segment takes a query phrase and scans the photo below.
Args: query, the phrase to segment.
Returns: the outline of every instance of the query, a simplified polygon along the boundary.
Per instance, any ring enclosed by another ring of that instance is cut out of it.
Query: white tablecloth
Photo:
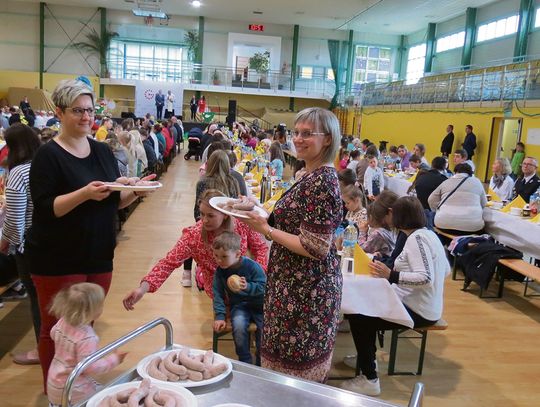
[[[374,278],[364,275],[346,274],[344,276],[342,297],[341,312],[345,314],[360,314],[380,318],[412,328],[414,324],[402,303],[388,281],[388,280],[380,278]]]
[[[400,197],[408,195],[408,190],[412,184],[412,183],[404,179],[397,176],[391,177],[385,175],[385,188],[395,193]]]
[[[540,259],[540,224],[536,224],[531,222],[526,219],[488,208],[484,208],[483,215],[486,231],[498,241],[506,246],[513,248],[533,257]]]

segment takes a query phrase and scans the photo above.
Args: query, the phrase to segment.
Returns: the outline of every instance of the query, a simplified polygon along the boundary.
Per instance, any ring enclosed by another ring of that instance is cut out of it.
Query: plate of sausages
[[[265,210],[257,205],[247,197],[242,197],[238,199],[226,197],[214,197],[210,199],[209,204],[215,209],[225,214],[235,217],[248,219],[250,213],[257,214],[266,218],[269,217]]]
[[[93,396],[86,404],[87,407],[108,407],[133,406],[158,407],[162,406],[181,407],[196,407],[198,403],[196,397],[188,390],[170,383],[155,383],[148,379],[144,379],[139,381],[125,383],[106,388]]]
[[[148,356],[141,360],[137,366],[137,372],[143,378],[149,379],[153,382],[160,383],[168,383],[188,388],[203,386],[218,382],[227,377],[232,372],[232,364],[229,359],[210,350],[206,351],[184,347],[175,346],[176,349],[159,352]]]

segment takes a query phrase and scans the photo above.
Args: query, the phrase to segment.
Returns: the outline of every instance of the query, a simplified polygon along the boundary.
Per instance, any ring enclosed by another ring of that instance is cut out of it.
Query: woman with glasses
[[[25,244],[25,256],[37,292],[41,321],[38,349],[45,384],[49,367],[54,355],[54,345],[49,332],[58,320],[47,310],[52,297],[61,289],[76,283],[89,282],[98,284],[107,292],[110,287],[115,244],[115,219],[118,209],[127,206],[138,198],[132,191],[112,192],[103,182],[117,181],[128,184],[129,179],[120,177],[116,160],[108,146],[91,138],[91,130],[94,120],[94,96],[92,90],[79,80],[61,81],[52,94],[57,116],[61,122],[61,132],[37,151],[30,170],[30,191],[34,206],[33,223],[27,234]]]
[[[273,212],[268,220],[255,214],[245,221],[252,229],[260,233],[273,242],[269,259],[267,290],[265,297],[263,338],[261,348],[262,366],[271,369],[318,382],[324,382],[330,369],[337,328],[341,300],[342,282],[333,236],[342,219],[342,202],[336,170],[332,164],[340,145],[341,134],[338,120],[332,112],[321,108],[309,108],[297,113],[293,141],[297,151],[297,158],[306,162],[306,174],[287,191],[276,204]]]

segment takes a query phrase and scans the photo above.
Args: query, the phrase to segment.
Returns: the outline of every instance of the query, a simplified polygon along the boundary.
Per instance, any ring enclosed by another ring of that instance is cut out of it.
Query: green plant
[[[212,75],[212,79],[214,82],[218,82],[220,79],[219,75],[217,71],[217,69],[215,69]]]
[[[109,77],[109,73],[107,56],[111,48],[112,40],[120,35],[116,32],[105,30],[102,37],[95,28],[91,28],[90,31],[85,34],[86,41],[74,43],[73,46],[90,55],[94,55],[98,57],[100,62],[100,77]]]
[[[184,36],[184,41],[187,47],[188,51],[188,57],[191,62],[195,61],[195,59],[198,53],[199,49],[199,37],[197,32],[193,30],[191,31],[187,31]]]
[[[249,60],[249,68],[254,70],[260,74],[264,74],[269,71],[270,55],[270,51],[266,51],[263,53],[255,53]]]

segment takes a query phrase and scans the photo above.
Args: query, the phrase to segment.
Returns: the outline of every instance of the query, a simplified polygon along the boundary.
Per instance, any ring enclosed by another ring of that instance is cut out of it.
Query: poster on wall
[[[529,128],[527,132],[527,144],[536,145],[540,145],[540,128]]]
[[[137,117],[144,117],[147,113],[151,113],[155,118],[157,113],[156,108],[155,97],[159,90],[161,90],[165,97],[165,105],[163,109],[163,117],[165,117],[165,110],[167,107],[167,99],[168,91],[170,91],[173,96],[173,107],[175,115],[182,115],[183,97],[183,85],[176,83],[168,82],[136,81],[135,98],[135,113]]]

